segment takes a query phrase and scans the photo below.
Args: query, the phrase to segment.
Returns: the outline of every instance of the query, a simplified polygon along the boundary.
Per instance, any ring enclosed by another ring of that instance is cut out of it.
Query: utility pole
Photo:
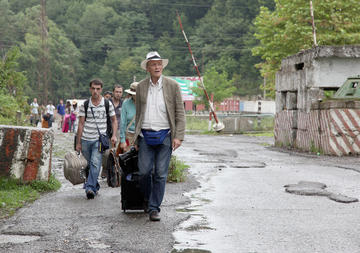
[[[310,0],[310,12],[312,20],[312,28],[313,34],[314,46],[318,46],[317,44],[316,33],[316,29],[314,19],[314,14],[313,9],[312,0]]]
[[[266,76],[264,76],[263,87],[263,99],[265,99],[266,95]]]
[[[39,94],[43,99],[43,103],[46,104],[48,103],[48,87],[51,74],[50,72],[49,59],[49,49],[47,43],[48,33],[46,13],[46,0],[40,0],[41,4],[41,8],[40,25],[39,23],[40,28],[41,42],[40,59],[38,73],[38,80]]]

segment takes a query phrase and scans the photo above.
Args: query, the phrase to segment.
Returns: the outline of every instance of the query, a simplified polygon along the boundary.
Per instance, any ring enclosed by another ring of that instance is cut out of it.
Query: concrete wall
[[[360,46],[323,46],[303,51],[295,55],[283,59],[280,70],[276,73],[276,95],[275,140],[276,145],[296,148],[307,151],[315,150],[317,149],[326,154],[339,155],[346,155],[359,154],[357,144],[360,133],[355,121],[350,119],[359,114],[358,108],[350,100],[345,106],[339,102],[333,101],[324,103],[320,101],[324,98],[324,89],[329,88],[338,88],[345,83],[348,77],[360,75]],[[344,121],[346,115],[351,115]]]
[[[286,58],[282,60],[281,68],[276,75],[276,100],[280,101],[279,97],[280,93],[297,92],[296,106],[298,110],[310,112],[311,104],[319,98],[323,98],[323,88],[339,88],[345,82],[348,77],[360,74],[360,46],[323,46],[303,51],[295,55]],[[283,106],[277,106],[277,113],[288,107]]]
[[[261,113],[268,113],[275,114],[276,110],[275,109],[275,101],[269,101],[262,100],[258,101],[242,101],[239,103],[243,103],[243,107],[241,111],[248,112],[257,113],[258,111],[258,102],[261,102]]]
[[[12,176],[24,181],[41,180],[48,180],[51,170],[51,164],[52,148],[54,137],[54,132],[48,129],[29,127],[21,127],[0,125],[0,176]]]

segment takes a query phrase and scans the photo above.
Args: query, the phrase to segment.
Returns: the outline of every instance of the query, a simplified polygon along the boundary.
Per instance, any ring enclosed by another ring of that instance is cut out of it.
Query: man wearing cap
[[[141,187],[144,193],[145,202],[147,206],[146,211],[148,211],[150,221],[160,221],[159,213],[164,194],[169,164],[172,152],[176,150],[181,144],[184,138],[185,130],[185,113],[180,88],[177,82],[169,78],[162,75],[163,68],[168,65],[168,59],[162,59],[157,52],[149,52],[141,63],[141,67],[148,72],[151,76],[139,82],[136,91],[136,107],[135,144],[139,151],[138,158],[139,171],[141,178]],[[154,167],[154,175],[151,174]]]

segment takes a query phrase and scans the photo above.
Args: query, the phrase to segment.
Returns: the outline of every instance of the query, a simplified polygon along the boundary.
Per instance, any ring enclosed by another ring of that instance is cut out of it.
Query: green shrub
[[[190,167],[181,161],[176,158],[177,157],[172,155],[171,158],[169,167],[168,172],[167,182],[184,182],[186,178],[186,169]]]

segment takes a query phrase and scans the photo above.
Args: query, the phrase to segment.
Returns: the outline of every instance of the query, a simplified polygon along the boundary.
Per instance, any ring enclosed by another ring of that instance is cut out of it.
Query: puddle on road
[[[37,240],[41,238],[41,236],[29,235],[12,235],[0,234],[0,244],[11,243],[16,244],[20,244],[29,242]]]
[[[177,250],[175,249],[170,252],[172,253],[211,253],[211,251],[198,249],[189,249]]]

